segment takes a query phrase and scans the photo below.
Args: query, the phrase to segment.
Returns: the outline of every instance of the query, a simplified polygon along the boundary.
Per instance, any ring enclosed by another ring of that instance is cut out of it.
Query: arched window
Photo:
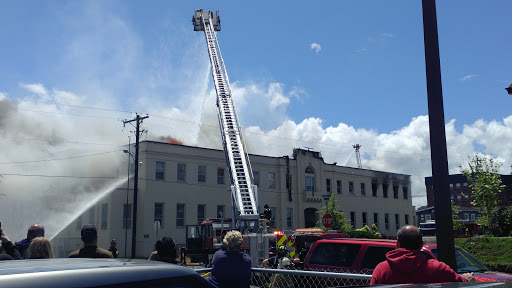
[[[315,190],[314,186],[315,180],[314,174],[315,174],[313,167],[309,166],[305,169],[305,174],[307,174],[305,177],[305,189],[306,193],[311,193],[312,196],[314,196],[314,192]]]

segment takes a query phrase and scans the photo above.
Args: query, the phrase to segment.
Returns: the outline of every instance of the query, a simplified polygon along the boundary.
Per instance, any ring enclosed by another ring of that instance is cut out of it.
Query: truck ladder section
[[[217,95],[217,105],[219,113],[219,120],[221,133],[231,182],[231,190],[232,196],[235,200],[235,205],[240,214],[239,216],[241,220],[255,220],[259,218],[257,198],[257,187],[253,185],[250,163],[244,147],[241,129],[231,95],[231,91],[227,74],[220,51],[213,22],[213,12],[202,12],[200,18],[201,24],[201,28],[205,33],[216,91]]]

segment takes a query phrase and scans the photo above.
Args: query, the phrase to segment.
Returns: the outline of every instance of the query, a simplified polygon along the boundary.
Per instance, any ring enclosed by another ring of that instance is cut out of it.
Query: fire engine
[[[233,100],[228,76],[217,39],[216,32],[221,30],[219,12],[208,12],[198,9],[191,20],[195,31],[203,31],[206,39],[213,79],[217,96],[216,103],[218,110],[218,118],[226,164],[230,182],[232,206],[232,219],[208,219],[199,225],[187,225],[186,248],[182,253],[188,254],[192,258],[205,264],[209,264],[209,259],[214,252],[221,247],[222,243],[223,232],[235,229],[240,230],[244,236],[244,243],[241,248],[247,251],[255,263],[262,261],[268,255],[269,247],[269,240],[275,236],[266,232],[266,225],[260,226],[261,221],[259,211],[257,187],[254,183],[252,171],[241,128]]]

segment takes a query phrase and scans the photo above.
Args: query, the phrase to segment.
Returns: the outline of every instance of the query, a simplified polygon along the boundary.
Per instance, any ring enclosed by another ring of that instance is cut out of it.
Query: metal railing
[[[371,275],[352,273],[337,273],[325,271],[294,270],[280,269],[252,268],[251,279],[251,287],[280,288],[304,287],[308,288],[327,287],[352,286],[366,286],[370,284]],[[206,268],[204,269],[196,269],[195,271],[202,276],[208,278],[212,268]]]

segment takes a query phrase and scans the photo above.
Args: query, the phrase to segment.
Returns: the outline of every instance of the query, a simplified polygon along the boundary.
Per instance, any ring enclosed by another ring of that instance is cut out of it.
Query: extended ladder
[[[217,102],[219,123],[227,165],[229,171],[232,196],[241,220],[254,220],[259,219],[257,195],[257,186],[253,185],[252,173],[248,156],[245,150],[241,128],[238,119],[233,101],[228,77],[221,54],[215,31],[220,31],[220,20],[218,16],[218,12],[205,12],[197,9],[193,21],[195,31],[204,31],[208,48],[212,71],[212,73],[217,95]]]

